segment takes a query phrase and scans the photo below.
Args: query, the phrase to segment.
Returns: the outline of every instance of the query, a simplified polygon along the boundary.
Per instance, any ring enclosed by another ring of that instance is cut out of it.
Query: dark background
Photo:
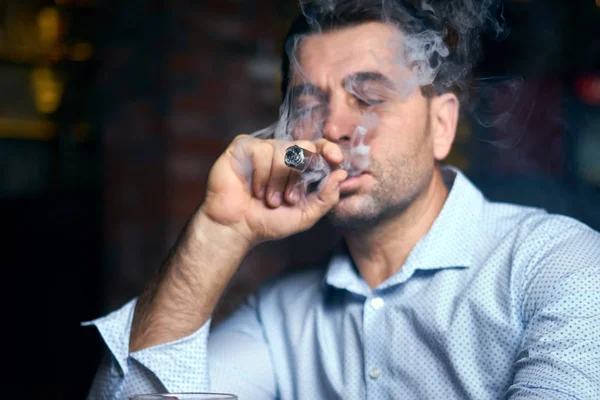
[[[181,228],[202,199],[206,176],[213,161],[235,134],[253,132],[276,120],[279,102],[279,60],[283,34],[296,9],[294,1],[248,0],[95,1],[91,0],[0,0],[0,197],[2,292],[2,324],[5,371],[2,388],[4,395],[22,393],[25,398],[84,399],[103,348],[95,329],[79,327],[81,322],[107,314],[137,294],[159,266]],[[600,230],[600,1],[519,0],[506,2],[505,15],[513,33],[500,43],[489,40],[484,42],[485,58],[476,75],[484,79],[465,112],[449,162],[462,168],[490,199],[533,205],[577,218]],[[217,323],[265,278],[290,265],[324,256],[333,240],[328,226],[321,224],[315,229],[278,244],[265,245],[248,256],[216,313]],[[480,123],[497,122],[488,128]]]

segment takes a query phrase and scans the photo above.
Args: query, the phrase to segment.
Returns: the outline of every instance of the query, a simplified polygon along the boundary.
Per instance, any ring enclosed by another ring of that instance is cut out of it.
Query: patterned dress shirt
[[[135,299],[105,317],[84,324],[96,326],[110,351],[98,371],[88,399],[126,399],[134,393],[158,391],[212,391],[238,394],[240,399],[550,399],[600,399],[600,234],[572,218],[549,214],[539,209],[491,202],[458,170],[445,167],[443,176],[451,189],[444,206],[428,233],[419,241],[397,273],[372,290],[362,278],[345,250],[337,251],[327,266],[316,266],[295,275],[268,282],[228,319],[211,330],[210,320],[194,334],[176,341],[128,354],[128,344]]]

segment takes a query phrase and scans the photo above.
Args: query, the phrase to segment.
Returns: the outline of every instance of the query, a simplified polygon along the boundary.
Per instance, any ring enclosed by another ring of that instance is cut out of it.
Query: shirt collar
[[[479,235],[481,213],[485,200],[481,192],[457,169],[453,167],[443,167],[442,172],[446,184],[450,187],[449,194],[439,214],[429,231],[416,245],[410,253],[401,269],[394,275],[380,285],[377,289],[383,289],[404,282],[411,277],[416,270],[431,270],[449,268],[467,268],[472,266],[474,258],[474,248],[476,239]],[[367,296],[371,290],[360,275],[344,246],[337,250],[330,261],[324,278],[325,284]]]

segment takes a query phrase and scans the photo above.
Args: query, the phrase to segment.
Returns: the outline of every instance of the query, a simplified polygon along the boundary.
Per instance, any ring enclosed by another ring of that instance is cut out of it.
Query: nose
[[[358,117],[359,112],[342,98],[335,98],[332,96],[329,106],[327,119],[323,128],[323,137],[328,140],[342,145],[350,142],[352,136],[352,132],[359,122]]]

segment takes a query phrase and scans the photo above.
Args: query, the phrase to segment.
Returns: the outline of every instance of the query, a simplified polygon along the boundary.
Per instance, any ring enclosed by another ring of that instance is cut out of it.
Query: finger
[[[246,146],[247,142],[251,141],[251,137],[245,134],[240,134],[242,135],[237,135],[227,148],[226,153],[235,154],[233,155],[238,155],[245,150],[244,147]]]
[[[339,145],[325,139],[318,139],[314,144],[318,153],[321,154],[330,165],[334,165],[336,166],[342,164],[344,158],[343,153]]]
[[[316,152],[317,150],[317,146],[316,148],[315,142],[313,142],[306,140],[298,140],[300,141],[296,141],[292,144],[294,144],[308,150],[312,152]]]
[[[271,170],[266,192],[266,200],[268,205],[275,208],[280,206],[283,200],[284,192],[291,170],[284,163],[282,154],[273,147],[274,150],[271,165]]]
[[[288,204],[293,205],[297,204],[300,200],[303,194],[303,187],[304,187],[301,175],[296,171],[291,171],[289,175],[285,191],[285,199]]]
[[[307,196],[307,212],[309,216],[308,220],[321,218],[323,216],[333,207],[338,203],[340,195],[339,187],[342,181],[347,178],[347,171],[340,169],[332,172],[327,179],[320,191]]]
[[[240,141],[244,141],[249,139],[252,137],[247,134],[238,134],[233,140],[231,144],[231,145],[235,145],[236,143]]]
[[[253,168],[252,191],[255,196],[260,199],[264,199],[266,192],[272,167],[273,153],[273,146],[266,141],[262,140],[256,140],[251,151],[251,159]]]

